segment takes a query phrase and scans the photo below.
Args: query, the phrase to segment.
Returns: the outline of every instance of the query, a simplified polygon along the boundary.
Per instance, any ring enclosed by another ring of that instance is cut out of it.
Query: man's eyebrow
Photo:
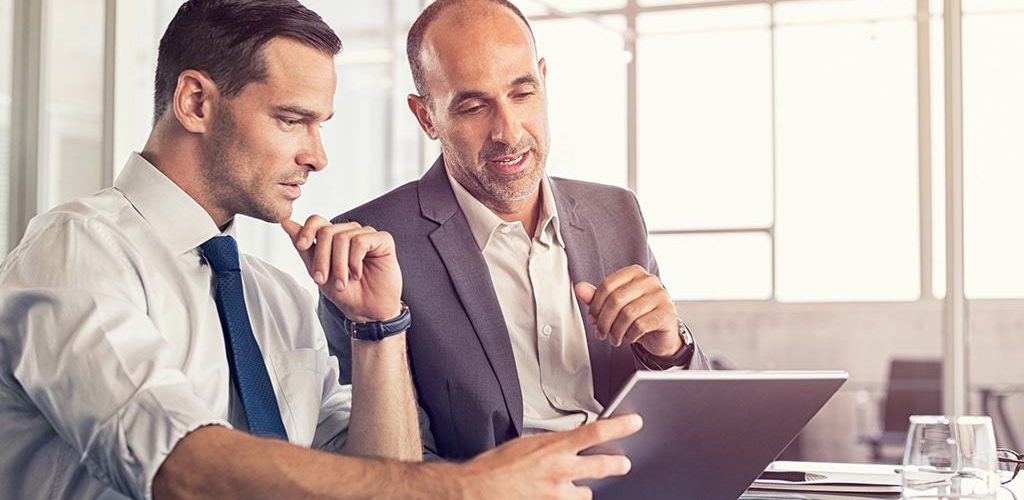
[[[515,79],[511,84],[513,87],[521,85],[528,84],[537,85],[538,83],[537,79],[532,75],[524,75]]]
[[[487,99],[488,95],[481,91],[463,91],[458,93],[452,101],[451,108],[453,108],[467,100],[474,99]]]
[[[470,90],[457,93],[452,101],[451,108],[454,108],[463,102],[470,99],[486,99],[489,97],[485,92]],[[510,87],[514,87],[526,84],[538,85],[538,80],[532,75],[524,75],[517,78],[511,82]]]
[[[301,116],[309,120],[316,121],[320,119],[321,114],[317,112],[300,106],[287,105],[275,106],[275,110],[279,112],[289,113]],[[323,119],[323,121],[330,120],[334,115],[333,111],[330,115]]]

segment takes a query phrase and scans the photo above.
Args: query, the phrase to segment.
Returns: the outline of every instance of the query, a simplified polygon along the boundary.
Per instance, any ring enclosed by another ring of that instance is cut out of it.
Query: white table
[[[823,493],[804,491],[787,492],[772,490],[762,490],[748,489],[741,498],[741,500],[845,500],[868,499],[900,499],[900,494],[855,494]],[[1010,483],[1001,488],[997,500],[1024,500],[1024,471]],[[844,470],[851,472],[864,472],[869,473],[877,470],[878,464],[843,464]],[[796,470],[827,470],[828,464],[809,462],[789,462],[793,464],[804,464]],[[899,467],[892,465],[888,465],[885,467]],[[818,463],[821,467],[816,467]]]

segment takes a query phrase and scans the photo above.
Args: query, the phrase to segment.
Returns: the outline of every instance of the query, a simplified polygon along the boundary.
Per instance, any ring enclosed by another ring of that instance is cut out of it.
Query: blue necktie
[[[201,252],[213,270],[216,284],[215,298],[227,348],[231,378],[242,404],[250,433],[260,436],[287,440],[287,435],[281,417],[273,389],[260,348],[254,337],[245,305],[237,244],[231,236],[217,236],[200,245]]]

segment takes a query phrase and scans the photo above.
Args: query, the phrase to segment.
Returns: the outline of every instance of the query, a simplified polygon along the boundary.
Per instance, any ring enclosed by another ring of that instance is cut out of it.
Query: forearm
[[[305,449],[281,441],[259,438],[217,426],[209,426],[194,431],[179,442],[160,468],[153,485],[153,498],[288,498],[311,497],[334,498],[450,498],[459,496],[461,485],[456,465],[448,463],[416,464],[382,460],[354,458]]]
[[[346,444],[342,452],[350,455],[412,461],[422,461],[422,450],[415,399],[407,360],[405,334],[401,333],[378,342],[352,341],[352,364],[353,410]]]

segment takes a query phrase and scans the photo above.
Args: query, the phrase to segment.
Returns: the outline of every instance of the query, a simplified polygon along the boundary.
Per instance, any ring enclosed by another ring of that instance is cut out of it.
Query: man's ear
[[[211,125],[211,111],[215,100],[219,98],[219,92],[213,81],[201,72],[189,69],[184,71],[179,75],[171,106],[175,116],[182,128],[192,133],[205,133]]]
[[[435,129],[432,118],[430,115],[429,104],[426,98],[410,93],[407,97],[407,103],[410,110],[413,114],[424,132],[431,140],[437,140],[438,136]]]
[[[546,59],[542,57],[542,58],[539,59],[538,63],[538,67],[542,77],[545,81],[546,82],[547,71],[546,66]]]

